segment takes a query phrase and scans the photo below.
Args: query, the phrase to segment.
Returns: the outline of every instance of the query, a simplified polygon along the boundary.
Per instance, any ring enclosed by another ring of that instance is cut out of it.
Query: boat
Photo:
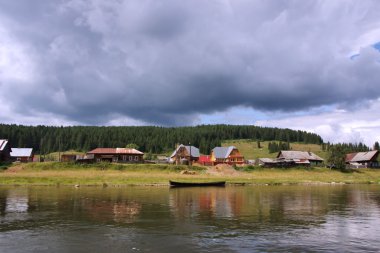
[[[224,187],[226,182],[225,181],[207,182],[181,182],[169,180],[170,186],[173,187],[196,187],[211,186],[215,186]]]

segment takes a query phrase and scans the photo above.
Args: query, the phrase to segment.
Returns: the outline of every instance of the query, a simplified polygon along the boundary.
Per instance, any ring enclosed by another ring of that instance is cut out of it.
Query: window
[[[135,161],[138,161],[139,160],[137,155],[136,157],[135,155]]]
[[[125,155],[123,155],[122,158],[123,161],[126,161],[127,160],[127,156]]]
[[[133,157],[131,156],[129,156],[129,161],[133,161]]]

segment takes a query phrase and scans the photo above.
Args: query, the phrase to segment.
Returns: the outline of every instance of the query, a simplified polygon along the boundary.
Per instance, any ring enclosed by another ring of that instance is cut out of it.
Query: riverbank
[[[161,165],[149,164],[128,165],[118,164],[100,164],[80,165],[68,163],[63,163],[54,162],[50,163],[34,163],[13,165],[0,173],[0,185],[70,185],[93,186],[149,185],[168,185],[168,180],[197,181],[216,181],[224,180],[229,184],[261,185],[294,184],[324,184],[328,183],[333,184],[339,183],[346,184],[366,184],[371,183],[376,184],[380,184],[380,170],[368,169],[364,169],[348,172],[343,172],[331,170],[326,168],[302,169],[255,169],[248,171],[225,170],[217,168],[211,168],[196,166],[192,166],[189,174],[183,174],[183,171],[190,169],[186,166]]]

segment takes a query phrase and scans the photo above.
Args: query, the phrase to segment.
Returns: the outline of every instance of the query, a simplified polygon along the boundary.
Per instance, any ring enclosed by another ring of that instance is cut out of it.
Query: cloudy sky
[[[363,141],[370,145],[380,138],[380,1],[374,0],[192,0],[184,1],[166,0],[0,0],[0,122],[33,125],[39,124],[58,125],[155,125],[172,126],[222,123],[231,124],[250,124],[291,128],[317,132],[328,142],[354,142]]]

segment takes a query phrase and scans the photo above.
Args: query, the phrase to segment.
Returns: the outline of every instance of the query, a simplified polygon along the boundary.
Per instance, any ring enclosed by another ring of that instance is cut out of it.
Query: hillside
[[[245,157],[245,159],[269,158],[274,158],[277,156],[277,152],[275,153],[269,153],[268,146],[269,141],[261,141],[260,144],[261,148],[258,148],[257,141],[240,139],[241,140],[230,140],[222,142],[222,146],[236,146]],[[314,144],[310,144],[299,143],[293,142],[295,143],[290,143],[291,150],[312,152],[324,159],[328,158],[327,157],[327,152],[322,150],[321,145]]]
[[[0,139],[8,139],[11,147],[25,148],[23,147],[33,148],[36,153],[47,154],[54,152],[65,150],[76,150],[85,152],[98,147],[125,147],[129,144],[136,144],[139,150],[146,153],[164,153],[172,151],[178,143],[189,144],[199,147],[201,153],[209,153],[212,148],[220,146],[222,142],[226,140],[249,139],[251,140],[293,142],[320,144],[324,141],[318,134],[297,130],[263,127],[247,125],[205,125],[189,127],[126,126],[116,127],[76,126],[67,127],[10,125],[0,124]]]

